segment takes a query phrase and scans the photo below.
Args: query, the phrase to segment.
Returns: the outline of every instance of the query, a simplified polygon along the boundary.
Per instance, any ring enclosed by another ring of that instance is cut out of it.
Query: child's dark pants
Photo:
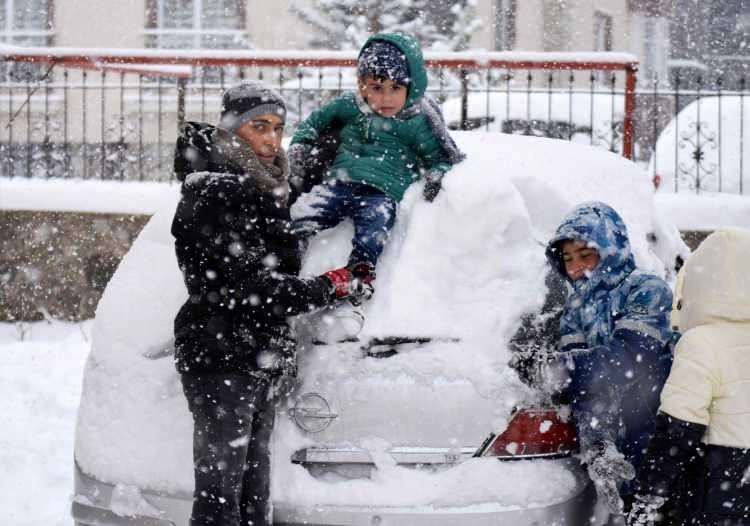
[[[334,180],[318,185],[308,194],[302,197],[293,210],[294,230],[301,237],[306,239],[318,232],[335,226],[347,217],[352,219],[355,229],[353,247],[348,264],[367,262],[375,266],[387,240],[396,218],[397,203],[393,198],[373,187],[364,184]]]
[[[274,419],[273,405],[267,401],[269,382],[263,379],[231,374],[208,374],[194,375],[182,374],[182,384],[194,422],[194,436],[193,447],[195,478],[196,483],[190,525],[195,526],[236,526],[243,525],[264,526],[270,524],[269,501],[270,464],[269,441]]]

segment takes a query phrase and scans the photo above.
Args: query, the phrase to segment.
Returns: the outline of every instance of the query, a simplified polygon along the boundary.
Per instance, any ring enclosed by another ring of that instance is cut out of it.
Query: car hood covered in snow
[[[577,484],[572,475],[560,465],[545,462],[503,463],[490,459],[474,459],[435,473],[397,467],[387,451],[400,446],[462,449],[479,445],[490,431],[504,429],[513,406],[531,401],[532,395],[509,368],[507,343],[523,314],[537,309],[544,299],[545,245],[561,218],[578,202],[595,199],[611,204],[626,221],[637,263],[647,271],[664,276],[664,265],[654,254],[645,239],[654,226],[650,181],[641,169],[612,153],[560,141],[470,131],[453,135],[468,158],[446,176],[443,191],[432,204],[422,200],[420,183],[409,190],[400,206],[397,222],[378,267],[375,296],[365,308],[366,321],[360,339],[387,336],[433,337],[434,341],[387,358],[365,357],[359,343],[313,347],[308,340],[300,355],[300,393],[323,393],[338,416],[324,432],[305,434],[286,417],[287,405],[281,405],[274,440],[273,494],[287,501],[305,503],[453,506],[498,502],[511,507],[563,500]],[[155,215],[123,260],[98,307],[79,413],[75,454],[81,469],[102,481],[189,495],[192,489],[192,423],[169,351],[173,318],[186,296],[169,231],[173,206]],[[295,450],[315,445],[350,446],[367,450],[379,469],[373,478],[334,482],[313,478],[305,468],[288,462]],[[352,226],[346,223],[317,237],[310,248],[302,274],[313,275],[345,263]]]

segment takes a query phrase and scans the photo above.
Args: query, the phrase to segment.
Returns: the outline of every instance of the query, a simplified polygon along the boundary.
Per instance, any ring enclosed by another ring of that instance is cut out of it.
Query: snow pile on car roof
[[[492,392],[502,413],[485,427],[503,422],[513,404],[525,394],[507,365],[507,342],[522,314],[538,307],[544,298],[544,244],[564,214],[578,202],[594,199],[606,201],[620,212],[628,226],[636,259],[648,271],[663,274],[663,264],[649,249],[645,236],[653,225],[650,184],[644,172],[631,163],[605,151],[559,141],[473,132],[454,134],[469,158],[451,171],[435,203],[422,201],[420,184],[409,190],[400,208],[397,224],[378,268],[377,293],[367,307],[363,336],[408,335],[457,338],[478,343],[463,353],[437,351],[434,355],[395,360],[400,370],[388,372],[385,363],[364,364],[357,356],[302,364],[301,374],[324,375],[331,381],[353,374],[382,374],[392,382],[430,382],[469,378],[478,390]],[[175,258],[169,227],[173,210],[172,206],[153,217],[121,264],[98,306],[91,354],[87,365],[77,429],[76,457],[84,471],[106,481],[187,494],[192,490],[192,423],[171,357],[159,358],[163,349],[169,349],[173,318],[186,296]],[[468,466],[446,473],[408,475],[394,470],[396,482],[433,488],[415,493],[418,505],[441,505],[468,478],[487,476],[476,485],[500,489],[480,494],[487,499],[497,498],[510,507],[558,499],[576,484],[563,471],[546,475],[520,465],[498,463],[472,471]],[[329,491],[318,485],[309,498],[331,503],[360,493],[366,501],[397,505],[405,493],[380,480],[347,482],[350,491]],[[344,263],[349,247],[345,224],[338,232],[324,233],[313,245],[303,272],[311,275]],[[274,491],[294,492],[310,486],[310,474],[285,460],[274,482]],[[281,451],[304,444],[306,438],[285,436]],[[510,481],[528,480],[534,483],[497,485],[498,476]],[[293,434],[287,420],[278,424],[281,433]],[[465,503],[477,502],[467,496]]]
[[[561,218],[577,203],[594,199],[606,201],[622,215],[627,224],[638,264],[647,270],[662,275],[664,265],[649,250],[645,235],[652,230],[652,192],[645,174],[632,163],[611,153],[559,141],[474,132],[454,133],[469,158],[446,175],[443,190],[433,204],[422,202],[421,185],[414,185],[407,193],[400,209],[398,221],[379,264],[375,296],[366,309],[365,336],[446,336],[465,337],[476,335],[502,337],[529,305],[537,301],[545,264],[542,246],[550,238]],[[302,272],[312,275],[345,263],[350,249],[349,238],[333,232],[319,241]]]

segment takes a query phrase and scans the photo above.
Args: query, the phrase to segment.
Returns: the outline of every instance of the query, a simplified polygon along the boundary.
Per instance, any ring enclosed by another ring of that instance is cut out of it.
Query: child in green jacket
[[[444,174],[464,157],[449,135],[437,104],[425,96],[427,76],[420,46],[414,38],[404,33],[381,33],[370,37],[361,49],[358,60],[358,91],[345,93],[314,112],[300,124],[288,150],[292,181],[305,180],[310,160],[315,154],[315,143],[321,136],[340,129],[340,144],[322,183],[300,198],[292,212],[295,232],[305,239],[323,229],[333,228],[346,217],[351,218],[355,228],[353,248],[346,267],[361,278],[374,279],[374,269],[395,220],[397,205],[410,185],[422,177],[426,180],[423,194],[426,200],[432,201],[439,192]]]

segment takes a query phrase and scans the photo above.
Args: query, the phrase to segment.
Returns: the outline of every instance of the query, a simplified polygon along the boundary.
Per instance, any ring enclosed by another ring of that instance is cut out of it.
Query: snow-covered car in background
[[[467,100],[467,128],[479,130],[562,139],[592,145],[619,152],[622,148],[622,130],[624,114],[624,95],[611,93],[603,86],[597,86],[594,92],[587,90],[549,90],[534,88],[527,90],[495,88],[487,93],[480,90],[469,93]],[[442,107],[447,124],[452,129],[460,129],[462,99],[454,96],[445,101]]]
[[[659,135],[647,170],[661,192],[682,193],[717,192],[737,193],[746,192],[750,186],[750,164],[742,158],[750,151],[750,98],[736,95],[703,97],[690,103],[675,116]]]
[[[447,175],[443,191],[433,203],[423,201],[419,183],[406,194],[391,238],[379,264],[376,295],[365,307],[366,321],[357,342],[313,346],[305,330],[300,330],[299,385],[294,395],[279,405],[272,442],[272,495],[275,524],[385,525],[588,524],[594,508],[593,492],[573,452],[574,436],[564,414],[543,404],[541,395],[522,384],[509,364],[509,341],[523,316],[537,311],[546,297],[544,245],[565,213],[580,201],[598,199],[610,203],[626,220],[638,265],[663,276],[666,266],[646,238],[660,222],[654,215],[653,194],[647,175],[629,161],[603,150],[564,141],[479,132],[456,132],[455,139],[469,157]],[[78,525],[187,525],[192,489],[192,421],[171,356],[172,320],[186,296],[169,231],[172,207],[154,215],[121,263],[98,306],[77,423],[73,517]],[[307,255],[303,275],[342,265],[348,255],[352,224],[345,223],[316,237]],[[667,236],[660,239],[662,253],[675,254],[679,243]],[[406,338],[412,343],[392,345],[392,337]]]

